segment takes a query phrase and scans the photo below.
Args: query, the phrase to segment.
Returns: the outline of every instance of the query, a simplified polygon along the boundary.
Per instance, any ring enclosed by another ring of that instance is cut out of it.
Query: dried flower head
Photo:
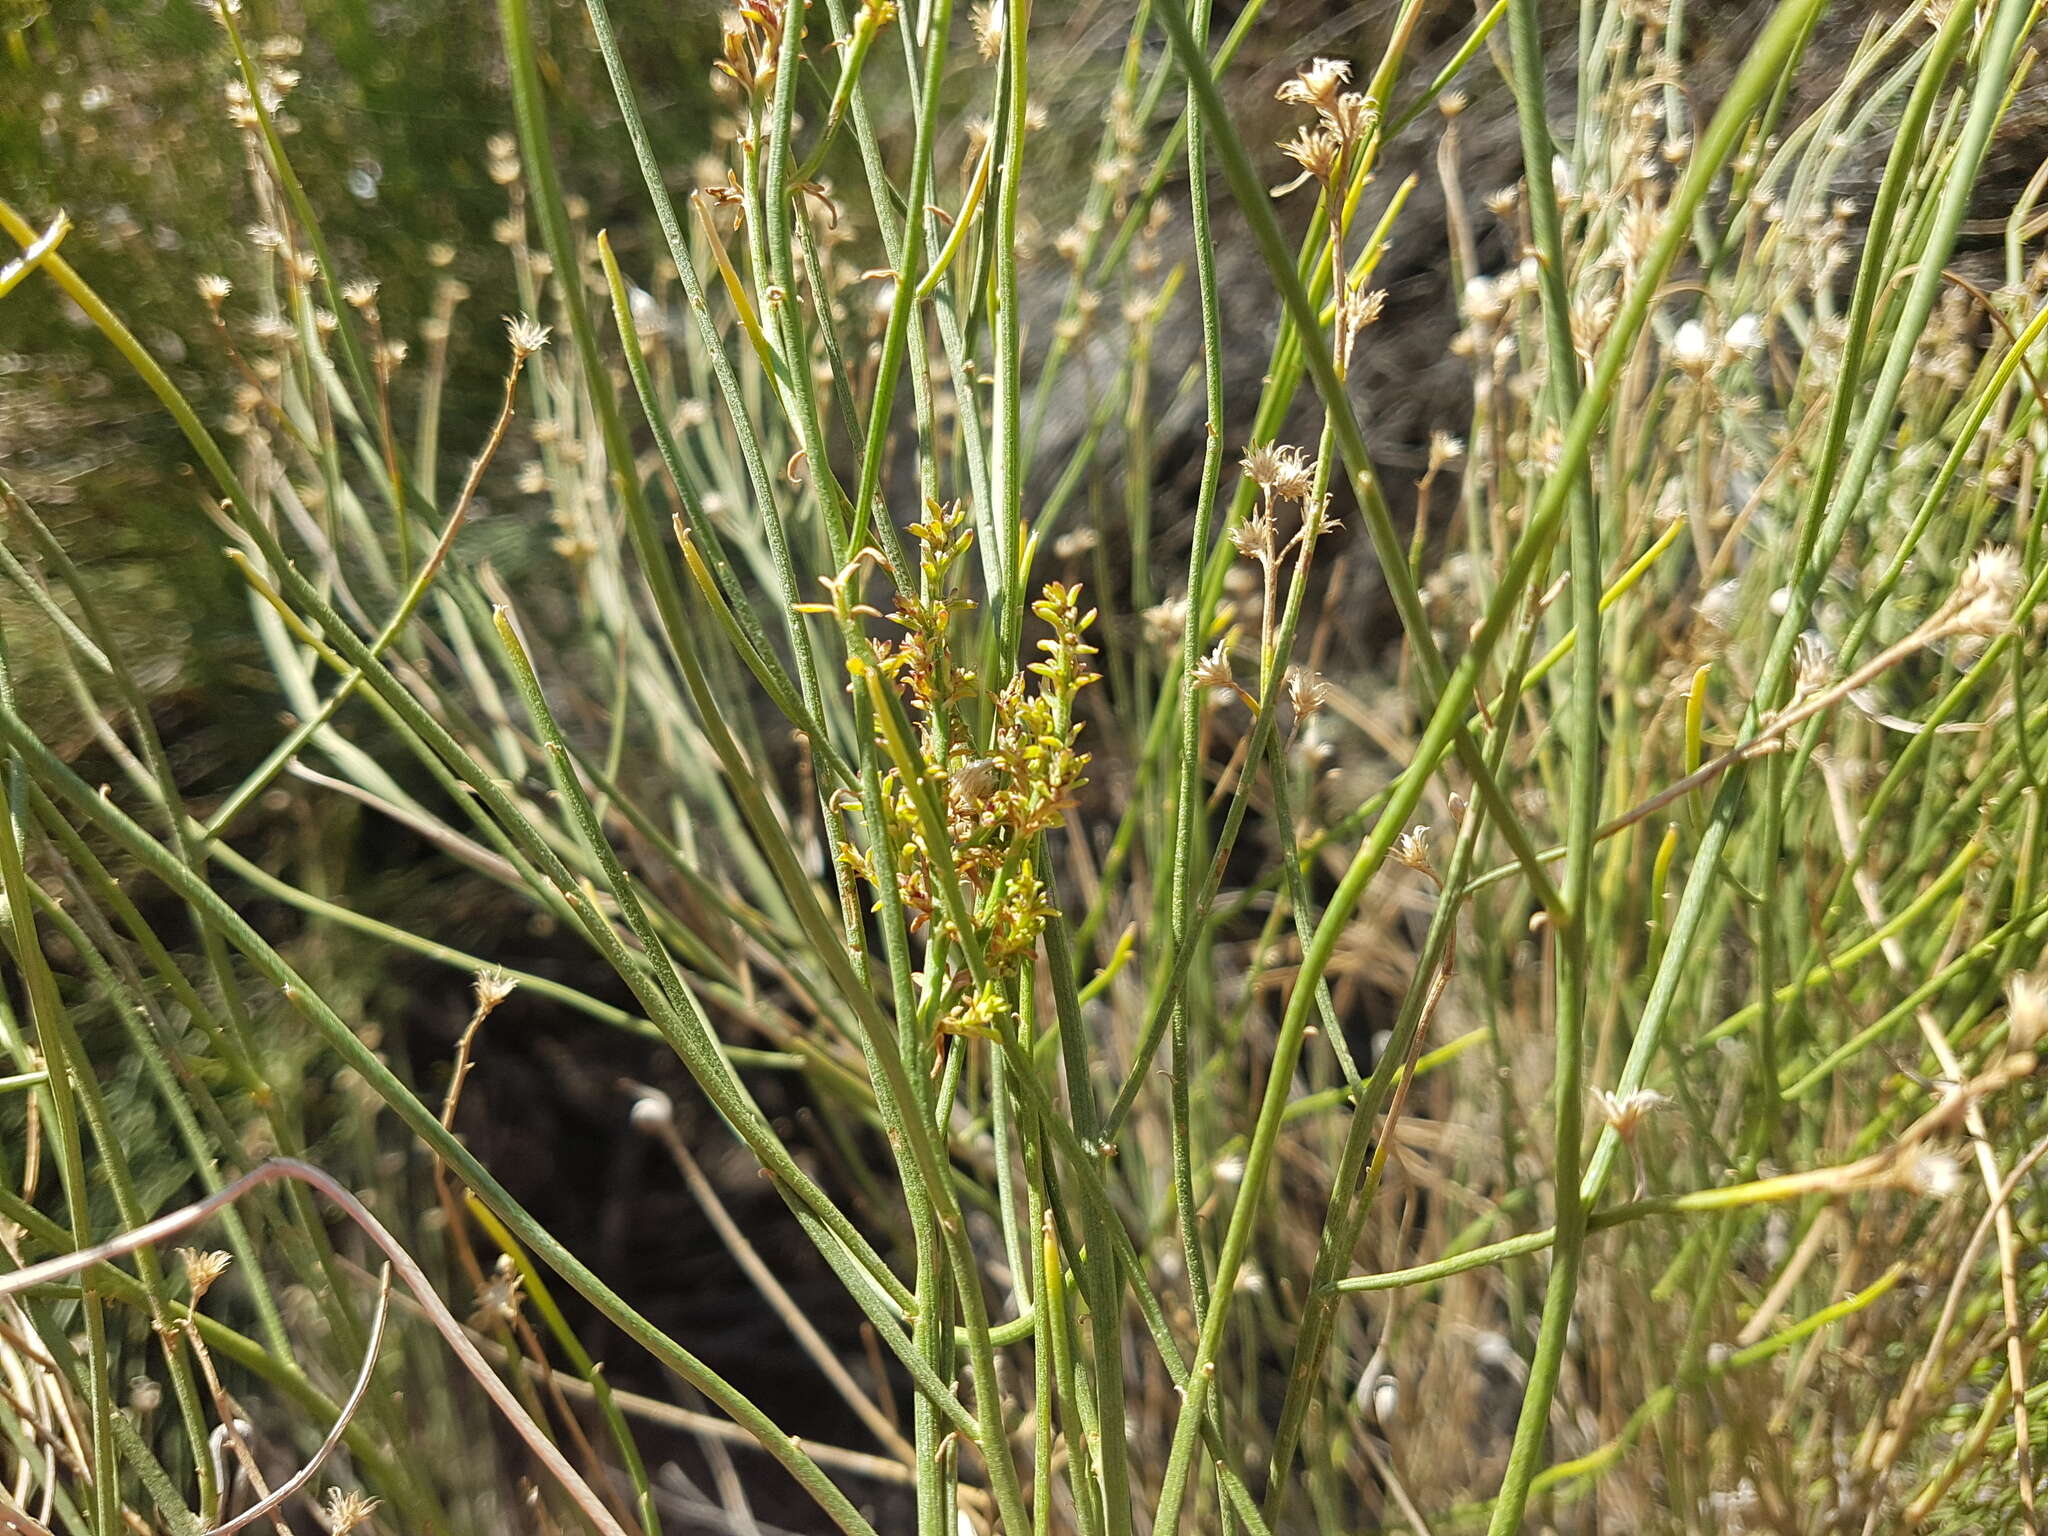
[[[1276,92],[1276,98],[1283,103],[1307,106],[1317,110],[1327,110],[1334,105],[1340,91],[1351,80],[1352,70],[1349,62],[1329,57],[1317,57],[1296,75],[1282,84]]]
[[[1262,506],[1229,531],[1229,537],[1240,555],[1244,558],[1265,564],[1275,560],[1278,548],[1275,526],[1270,512]]]
[[[1833,659],[1827,641],[1816,631],[1809,630],[1801,633],[1795,643],[1794,660],[1797,693],[1802,696],[1810,696],[1828,685],[1833,676]]]
[[[367,1524],[382,1501],[355,1490],[344,1491],[338,1487],[330,1487],[326,1490],[323,1513],[331,1536],[344,1536]]]
[[[1058,536],[1053,543],[1054,558],[1064,561],[1077,560],[1095,549],[1099,541],[1096,529],[1083,527],[1071,530]]]
[[[1385,289],[1373,289],[1352,296],[1347,305],[1347,320],[1352,332],[1360,331],[1377,322],[1384,312],[1388,296]]]
[[[1217,688],[1234,689],[1236,685],[1229,653],[1229,641],[1225,639],[1220,641],[1197,664],[1191,681],[1197,688],[1212,689]]]
[[[476,1287],[476,1306],[470,1321],[472,1327],[500,1326],[509,1323],[518,1316],[523,1302],[523,1279],[508,1255],[501,1255],[490,1276]]]
[[[1312,668],[1297,666],[1289,670],[1286,684],[1288,701],[1298,721],[1308,719],[1323,709],[1327,702],[1329,685],[1321,673]]]
[[[1950,601],[1948,623],[1951,632],[1991,637],[2003,632],[2010,621],[2012,604],[2021,584],[2021,563],[2011,546],[1992,546],[1977,553],[1966,567]]]
[[[1331,532],[1342,527],[1342,521],[1331,514],[1333,499],[1329,494],[1318,497],[1311,497],[1303,502],[1303,527],[1299,537],[1305,540],[1312,537],[1318,539]]]
[[[2007,983],[2008,1039],[2014,1049],[2031,1051],[2048,1033],[2048,987],[2026,973],[2015,973]]]
[[[1281,142],[1278,147],[1301,167],[1302,174],[1278,192],[1291,191],[1311,179],[1326,185],[1334,175],[1343,151],[1343,144],[1336,134],[1326,126],[1301,127],[1292,139]]]
[[[1597,1108],[1606,1124],[1613,1129],[1624,1142],[1631,1142],[1646,1117],[1667,1107],[1671,1102],[1667,1096],[1655,1090],[1639,1088],[1626,1094],[1616,1094],[1607,1090],[1594,1088],[1593,1097]]]
[[[1695,319],[1689,319],[1681,324],[1674,333],[1670,348],[1671,361],[1681,370],[1697,378],[1711,370],[1717,359],[1717,349],[1704,324]]]
[[[971,9],[971,18],[979,57],[984,60],[995,60],[1000,54],[1003,46],[1005,17],[1000,1],[979,0]]]
[[[523,361],[547,345],[552,333],[550,327],[539,323],[525,314],[504,317],[508,337],[516,359]]]
[[[1355,146],[1369,138],[1378,125],[1380,114],[1377,102],[1369,96],[1355,92],[1346,92],[1339,96],[1334,105],[1322,113],[1323,121],[1344,147]]]
[[[288,345],[296,339],[296,333],[290,321],[280,314],[268,313],[256,316],[248,324],[249,335],[258,342],[279,345]]]
[[[1697,604],[1697,612],[1704,623],[1724,634],[1731,633],[1739,615],[1741,592],[1740,580],[1731,579],[1718,584],[1702,595]]]
[[[491,969],[478,972],[474,980],[473,989],[477,1008],[480,1014],[487,1014],[494,1010],[510,997],[518,985],[517,981],[500,970]]]
[[[1731,322],[1723,338],[1724,347],[1731,356],[1746,356],[1760,350],[1767,338],[1764,322],[1755,313],[1743,313]]]
[[[1957,1159],[1949,1153],[1917,1146],[1902,1159],[1895,1176],[1901,1187],[1931,1199],[1944,1200],[1956,1195],[1964,1186],[1963,1170]]]
[[[1186,624],[1188,605],[1186,597],[1182,595],[1164,600],[1146,609],[1140,617],[1146,639],[1164,650],[1178,647]]]
[[[957,800],[971,804],[980,804],[992,795],[1001,782],[1001,766],[994,759],[985,757],[969,757],[959,761],[950,771],[949,784]]]
[[[515,140],[508,134],[494,134],[486,142],[487,174],[496,185],[509,185],[519,179],[521,169]]]
[[[1430,826],[1418,825],[1401,834],[1393,846],[1392,855],[1397,862],[1425,876],[1440,885],[1441,879],[1431,859]]]
[[[1314,467],[1300,447],[1269,443],[1251,447],[1240,462],[1248,478],[1271,496],[1300,502],[1312,492],[1314,481]]]
[[[179,1248],[177,1252],[184,1269],[192,1305],[196,1307],[212,1287],[226,1272],[233,1262],[230,1253],[216,1250],[204,1252],[190,1248]]]

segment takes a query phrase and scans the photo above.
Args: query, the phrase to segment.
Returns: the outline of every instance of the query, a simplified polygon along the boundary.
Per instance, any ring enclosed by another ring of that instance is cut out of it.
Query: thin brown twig
[[[1871,1464],[1880,1478],[1895,1463],[1909,1436],[1910,1424],[1938,1364],[1946,1336],[1961,1305],[1976,1258],[2022,1180],[2048,1153],[2048,1138],[2041,1139],[2014,1166],[2006,1176],[1964,1246],[1927,1350],[1894,1407],[1893,1421],[1871,1456]]]
[[[409,1252],[345,1186],[321,1169],[296,1159],[276,1158],[264,1162],[212,1194],[91,1247],[64,1254],[0,1277],[0,1298],[63,1279],[179,1235],[204,1222],[257,1188],[286,1179],[304,1184],[338,1207],[386,1256],[451,1350],[542,1465],[558,1480],[602,1536],[629,1536],[600,1498],[525,1411],[472,1342]]]
[[[759,1450],[760,1443],[749,1431],[725,1418],[705,1413],[613,1386],[608,1395],[621,1412],[660,1428],[719,1439],[724,1443]],[[807,1437],[803,1449],[820,1465],[890,1486],[912,1487],[915,1473],[898,1461]],[[487,1358],[495,1355],[511,1369],[520,1369],[539,1379],[543,1368],[479,1329],[465,1327],[466,1334]],[[557,1370],[551,1372],[556,1391],[579,1402],[596,1403],[597,1389],[583,1378]],[[401,1294],[394,1301],[399,1310],[425,1314],[424,1309]],[[369,1274],[344,1257],[337,1260],[343,1269],[366,1281]]]
[[[378,1295],[362,1366],[325,1439],[308,1460],[271,1493],[242,1513],[210,1528],[205,1536],[228,1536],[271,1514],[304,1487],[340,1444],[351,1421],[360,1408],[374,1376],[389,1311],[391,1268],[387,1264],[380,1275]]]
[[[2020,1301],[2017,1278],[2019,1239],[2010,1209],[2000,1193],[2005,1182],[1980,1108],[1972,1101],[1963,1116],[1976,1163],[1990,1203],[1988,1216],[1997,1231],[2001,1295],[2007,1322],[2007,1371],[2013,1387],[2012,1408],[2016,1436],[2015,1468],[2021,1505],[2028,1529],[2037,1529],[2026,1389],[2025,1314]],[[1858,839],[1839,770],[1823,756],[1819,761],[1835,828],[1846,859],[1854,860]],[[1940,1023],[1927,1006],[1915,1009],[1915,1019],[1927,1046],[1950,1082],[1961,1082],[1965,1072]],[[1852,861],[1851,884],[1873,930],[1882,930],[1888,921],[1874,877]],[[1880,947],[1895,976],[1911,980],[1906,952],[1895,936],[1885,939]],[[1939,629],[1941,615],[1923,628]]]
[[[823,1374],[880,1443],[907,1466],[916,1466],[917,1452],[854,1379],[742,1233],[682,1140],[668,1095],[645,1085],[629,1082],[628,1088],[637,1095],[632,1114],[633,1125],[662,1143],[722,1241],[761,1294]]]
[[[277,1507],[248,1442],[248,1435],[254,1432],[254,1425],[243,1417],[220,1380],[210,1354],[189,1314],[183,1325],[220,1420],[209,1440],[213,1453],[216,1486],[215,1505],[209,1517],[217,1522],[224,1518],[231,1490],[231,1479],[224,1452],[231,1451],[242,1474],[259,1497],[255,1507],[266,1512],[278,1536],[294,1536],[289,1527],[276,1511]],[[203,1296],[203,1287],[195,1286],[192,1306],[196,1309]],[[167,1345],[171,1336],[169,1328],[164,1329]]]

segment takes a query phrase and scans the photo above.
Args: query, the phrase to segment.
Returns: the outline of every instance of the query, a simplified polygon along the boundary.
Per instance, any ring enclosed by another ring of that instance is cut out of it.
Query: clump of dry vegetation
[[[2037,1528],[2048,1123],[2034,1087],[2048,927],[2041,646],[2048,269],[2033,198],[1987,208],[1986,159],[2033,68],[2031,4],[1777,5],[1711,100],[1690,89],[1680,0],[1591,0],[1562,35],[1537,0],[1500,0],[1427,60],[1405,0],[1358,58],[1308,56],[1253,110],[1233,68],[1261,6],[1212,33],[1207,4],[1142,8],[1107,78],[1061,73],[1097,19],[1028,5],[757,0],[725,22],[716,149],[686,173],[657,161],[603,0],[545,46],[599,52],[655,219],[616,248],[556,168],[548,63],[525,0],[500,0],[516,129],[481,146],[520,312],[499,325],[448,275],[406,327],[334,252],[281,134],[296,50],[229,3],[215,12],[256,213],[239,267],[192,277],[227,408],[204,416],[66,255],[67,221],[1,206],[0,304],[75,306],[182,429],[286,719],[239,783],[195,789],[156,717],[135,638],[30,501],[6,491],[0,860],[9,962],[0,1084],[0,1522],[21,1531],[758,1530],[757,1501],[848,1533],[1445,1530],[2000,1531]],[[463,1086],[523,1009],[641,1042],[674,1089],[621,1081],[608,1112],[657,1148],[859,1444],[801,1438],[685,1326],[663,1328],[521,1203],[464,1138]],[[1437,251],[1471,397],[1419,450],[1396,521],[1357,376],[1392,303],[1374,280],[1393,241]],[[338,805],[524,915],[554,949],[475,954],[329,880],[321,847],[250,832],[279,797],[313,817]],[[473,1009],[447,1064],[387,1048],[360,971],[387,955],[475,976]],[[829,1317],[712,1171],[741,1160],[838,1283]],[[1523,173],[1474,188],[1460,136],[1487,81],[1514,101]],[[495,417],[443,423],[450,348],[489,336],[505,360]],[[1383,592],[1401,631],[1376,664],[1333,666],[1358,588]],[[1831,91],[1791,91],[1819,28],[1863,28]],[[1389,157],[1429,145],[1443,227],[1416,220]],[[1084,178],[1048,123],[1082,109],[1103,125]],[[1153,425],[1183,409],[1201,421],[1199,465],[1174,464]],[[666,1373],[592,1360],[587,1317]],[[1154,366],[1167,327],[1201,336],[1184,377]],[[1234,325],[1247,269],[1271,296],[1263,326]],[[27,666],[62,683],[27,707],[11,680]]]

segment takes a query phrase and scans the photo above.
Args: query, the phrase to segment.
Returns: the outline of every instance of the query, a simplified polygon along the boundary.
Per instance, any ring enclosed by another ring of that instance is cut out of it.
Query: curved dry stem
[[[360,1372],[325,1439],[311,1457],[276,1489],[243,1513],[209,1528],[205,1536],[227,1536],[273,1513],[307,1484],[340,1443],[366,1395],[375,1372],[389,1311],[391,1269],[388,1264],[380,1276],[378,1296]]]
[[[266,1161],[213,1194],[86,1249],[59,1256],[0,1277],[0,1298],[60,1280],[183,1234],[239,1200],[253,1189],[286,1179],[306,1185],[337,1207],[380,1249],[422,1307],[437,1332],[543,1466],[559,1481],[601,1536],[629,1536],[594,1491],[522,1407],[469,1338],[408,1251],[352,1193],[325,1171],[296,1159],[278,1158]]]

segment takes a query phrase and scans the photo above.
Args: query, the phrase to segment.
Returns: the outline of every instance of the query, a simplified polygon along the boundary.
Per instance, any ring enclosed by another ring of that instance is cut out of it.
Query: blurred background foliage
[[[63,209],[77,226],[64,253],[122,312],[190,398],[219,412],[233,379],[194,286],[195,274],[241,270],[255,217],[242,138],[230,122],[225,92],[233,69],[219,27],[194,0],[112,0],[106,4],[9,0],[0,11],[0,185],[35,218]],[[244,22],[298,78],[285,104],[290,150],[346,279],[375,278],[390,335],[417,338],[444,278],[468,288],[467,323],[451,332],[442,444],[455,475],[495,409],[503,366],[496,315],[517,307],[508,264],[488,236],[505,200],[488,175],[487,139],[510,128],[511,110],[490,0],[247,0]],[[76,311],[38,284],[0,310],[0,452],[14,481],[99,583],[152,669],[145,681],[179,723],[166,732],[187,771],[227,775],[259,751],[242,727],[276,706],[269,676],[252,673],[246,590],[220,555],[221,538],[195,507],[201,491],[176,428]],[[622,0],[615,13],[623,44],[642,68],[645,119],[666,164],[685,169],[705,141],[711,104],[706,61],[716,52],[717,10],[706,0]],[[598,212],[638,223],[640,199],[613,102],[577,5],[537,7],[536,22],[567,35],[544,49],[566,179]],[[446,243],[446,268],[422,260],[435,243]],[[25,687],[49,686],[30,662]]]

